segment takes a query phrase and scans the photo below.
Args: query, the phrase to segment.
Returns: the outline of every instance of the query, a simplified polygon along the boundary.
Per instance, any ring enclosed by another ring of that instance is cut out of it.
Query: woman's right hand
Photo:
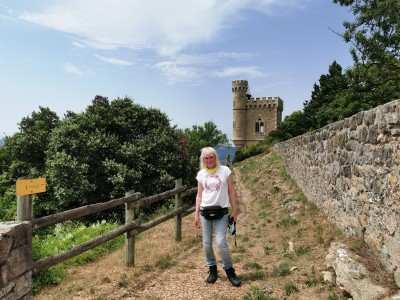
[[[200,220],[198,215],[196,215],[194,221],[194,225],[196,228],[200,228]]]

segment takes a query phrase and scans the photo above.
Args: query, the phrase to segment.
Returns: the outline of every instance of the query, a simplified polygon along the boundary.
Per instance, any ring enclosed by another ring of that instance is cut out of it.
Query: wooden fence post
[[[31,194],[29,195],[17,196],[17,221],[27,221],[32,220],[33,216],[33,195]],[[30,179],[32,177],[30,176],[26,176],[18,178],[18,180]]]
[[[125,233],[126,240],[125,238],[125,258],[126,266],[129,267],[134,267],[134,263],[135,241],[135,235],[130,234],[131,232],[129,231]],[[132,203],[125,203],[125,224],[131,223],[134,220],[135,216],[134,211],[134,207],[130,204]],[[131,195],[134,194],[134,190],[131,190],[124,195],[127,197]]]
[[[182,222],[182,218],[179,213],[175,218],[175,240],[177,241],[181,241],[181,232]],[[176,194],[175,197],[175,210],[179,209],[182,205],[182,200],[180,194]],[[182,178],[175,180],[175,188],[182,186]]]

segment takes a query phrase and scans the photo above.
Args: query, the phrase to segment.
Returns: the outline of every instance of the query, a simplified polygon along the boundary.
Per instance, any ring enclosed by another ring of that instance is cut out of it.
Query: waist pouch
[[[228,208],[223,208],[220,206],[205,206],[207,207],[202,207],[200,210],[200,214],[205,218],[209,220],[213,220],[220,219],[226,214],[228,213]]]

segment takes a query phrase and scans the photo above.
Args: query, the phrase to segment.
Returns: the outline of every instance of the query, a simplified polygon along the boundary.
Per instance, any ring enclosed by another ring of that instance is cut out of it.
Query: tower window
[[[264,124],[263,120],[259,117],[258,117],[255,124],[255,133],[263,134],[265,130],[264,128]]]

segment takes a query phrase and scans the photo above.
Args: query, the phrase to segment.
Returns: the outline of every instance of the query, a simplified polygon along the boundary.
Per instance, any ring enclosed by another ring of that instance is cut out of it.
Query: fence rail
[[[32,262],[32,270],[33,274],[37,273],[66,260],[90,250],[107,242],[125,233],[125,260],[128,267],[134,267],[134,256],[135,236],[168,220],[175,217],[175,241],[181,241],[181,222],[182,218],[194,212],[195,207],[185,209],[182,205],[182,198],[197,193],[197,188],[186,189],[188,188],[182,185],[182,179],[175,180],[175,188],[171,190],[158,194],[143,198],[141,193],[132,191],[126,193],[126,197],[111,200],[104,203],[98,203],[84,206],[37,219],[29,220],[33,230],[37,230],[60,223],[74,219],[90,215],[122,205],[125,205],[125,224],[111,231],[76,246],[65,252],[44,258],[40,260]],[[142,225],[140,219],[135,220],[135,216],[134,212],[135,208],[146,206],[170,198],[175,196],[175,209],[159,217]],[[20,215],[30,215],[21,211]],[[25,209],[32,211],[32,206]]]

